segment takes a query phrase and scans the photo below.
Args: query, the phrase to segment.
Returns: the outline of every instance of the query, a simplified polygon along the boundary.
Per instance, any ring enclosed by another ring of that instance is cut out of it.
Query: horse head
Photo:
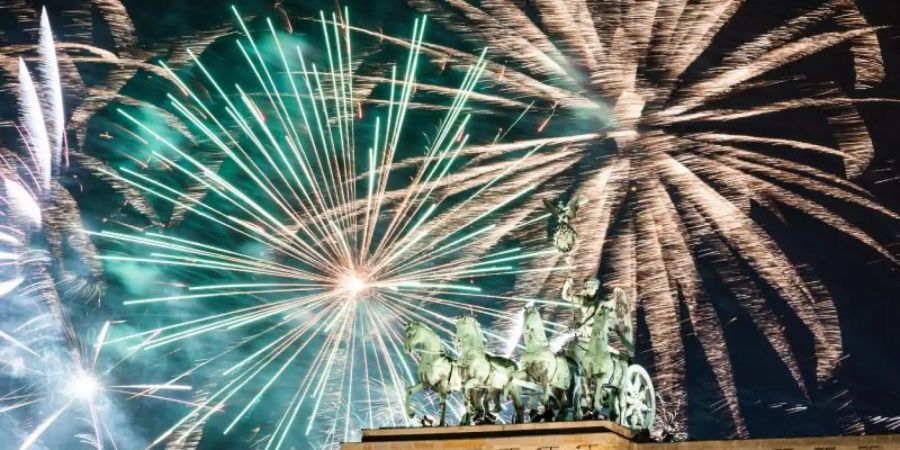
[[[536,307],[532,305],[530,305],[525,308],[524,313],[523,336],[526,344],[545,344],[549,345],[549,341],[547,339],[541,316]]]
[[[428,343],[429,337],[434,336],[434,333],[424,324],[420,322],[412,322],[405,325],[404,335],[405,335],[403,344],[406,352],[410,352],[414,349],[423,344]]]
[[[456,324],[456,339],[460,352],[464,349],[470,349],[484,351],[483,336],[481,327],[478,321],[473,316],[464,316],[457,319]]]

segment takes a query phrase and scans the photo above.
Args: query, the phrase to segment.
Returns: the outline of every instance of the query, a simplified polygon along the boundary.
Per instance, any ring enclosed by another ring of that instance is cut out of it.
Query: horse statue
[[[636,430],[649,429],[653,424],[655,412],[655,394],[650,377],[641,365],[631,364],[630,355],[621,355],[609,345],[610,328],[627,329],[617,323],[627,316],[630,321],[630,312],[625,314],[628,308],[627,298],[622,290],[617,288],[612,299],[598,304],[594,319],[587,349],[580,354],[581,382],[592,408],[586,416],[602,415],[604,408],[608,409],[609,418],[624,426]]]
[[[525,307],[524,318],[523,335],[525,343],[525,348],[520,358],[520,364],[525,380],[532,382],[540,386],[543,392],[542,404],[544,408],[544,420],[565,420],[571,408],[575,417],[580,416],[579,408],[580,401],[578,397],[580,377],[577,362],[561,354],[554,353],[550,348],[550,344],[545,331],[542,320],[536,308],[532,306]],[[555,418],[552,413],[557,410]]]
[[[425,324],[418,322],[412,322],[405,327],[404,349],[408,352],[415,352],[419,355],[418,374],[418,384],[407,388],[405,400],[406,413],[410,418],[414,417],[414,410],[412,406],[412,395],[425,389],[430,389],[438,395],[440,400],[440,411],[439,426],[444,426],[446,423],[445,419],[447,398],[453,393],[462,391],[463,378],[456,360],[445,355],[438,335]],[[469,419],[468,414],[463,419],[464,424],[468,423]]]
[[[513,377],[519,370],[517,364],[512,360],[486,353],[481,326],[474,317],[465,316],[456,320],[456,343],[458,351],[457,364],[460,368],[464,380],[463,391],[468,403],[475,408],[471,413],[476,421],[480,419],[490,422],[490,412],[496,413],[500,411],[506,398],[512,398],[515,409],[514,423],[524,422],[524,408],[521,400],[520,389]],[[493,411],[489,408],[493,400]]]
[[[553,233],[552,240],[554,246],[557,250],[568,258],[577,246],[578,240],[578,236],[572,226],[572,222],[576,217],[578,209],[580,197],[575,197],[566,202],[559,200],[556,205],[546,199],[543,201],[546,210],[556,217],[557,225]]]

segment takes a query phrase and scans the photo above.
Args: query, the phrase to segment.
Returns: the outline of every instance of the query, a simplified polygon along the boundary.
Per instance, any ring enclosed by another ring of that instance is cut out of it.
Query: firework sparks
[[[41,18],[38,75],[36,83],[22,58],[18,64],[19,107],[21,117],[20,136],[26,150],[19,154],[4,150],[0,156],[0,174],[4,180],[0,207],[3,223],[0,227],[0,244],[2,248],[0,289],[4,302],[0,331],[0,379],[4,390],[0,394],[0,407],[5,425],[12,423],[8,438],[14,444],[17,432],[31,428],[16,445],[22,450],[62,440],[67,443],[79,440],[95,448],[123,441],[124,429],[112,434],[107,420],[121,415],[108,401],[112,393],[132,397],[149,397],[180,402],[176,399],[157,395],[158,391],[191,389],[183,385],[121,385],[110,382],[111,371],[125,360],[129,354],[110,367],[101,362],[101,351],[111,324],[104,325],[92,350],[83,353],[71,321],[52,273],[62,273],[65,283],[79,280],[62,256],[63,236],[68,248],[83,256],[89,269],[100,270],[92,264],[93,247],[80,228],[80,216],[73,200],[57,181],[66,153],[62,93],[54,42],[46,13]],[[89,281],[80,281],[66,291],[96,296],[99,290]],[[86,433],[80,424],[86,422],[90,431]]]
[[[764,78],[800,59],[847,42],[852,53],[858,89],[879,83],[884,73],[877,36],[851,1],[827,1],[724,53],[720,63],[699,71],[692,68],[745,2],[589,1],[486,2],[410,0],[412,5],[434,17],[454,33],[478,45],[491,44],[492,56],[485,66],[485,76],[497,91],[480,99],[495,111],[503,105],[491,96],[533,103],[530,122],[547,137],[518,139],[501,145],[469,146],[458,153],[472,158],[469,170],[454,176],[438,192],[455,192],[476,186],[507,168],[506,159],[541,141],[545,146],[507,178],[507,188],[540,185],[532,192],[568,192],[590,201],[578,229],[590,230],[576,256],[577,278],[602,273],[606,286],[629,290],[646,319],[655,385],[671,405],[684,405],[686,367],[681,323],[687,323],[701,341],[738,436],[748,434],[739,406],[723,324],[700,273],[700,265],[708,265],[734,295],[804,393],[829,378],[842,353],[840,331],[833,306],[816,281],[801,271],[750,213],[751,204],[760,204],[780,217],[779,207],[789,207],[852,237],[895,264],[896,256],[859,226],[840,216],[829,205],[842,202],[896,220],[897,214],[877,204],[870,194],[850,181],[867,166],[873,155],[872,143],[855,105],[864,101],[845,95],[832,83],[809,85],[797,81]],[[836,146],[808,141],[801,137],[732,132],[748,120],[765,120],[782,114],[806,114],[830,124]],[[785,321],[763,297],[765,287],[773,287],[780,302],[811,331],[815,344],[815,377],[803,376],[795,342],[785,334]],[[520,278],[521,295],[537,295],[563,282],[558,272]],[[478,55],[437,45],[425,45],[423,54],[443,62],[470,64]],[[810,162],[823,155],[844,163],[844,173],[837,174]],[[541,210],[540,202],[523,199],[533,213],[508,218],[506,227],[515,227]],[[840,30],[815,33],[815,27],[830,21]],[[409,47],[406,41],[385,36],[386,41]],[[674,412],[684,428],[684,411]]]
[[[55,427],[66,429],[65,441],[70,441],[72,436],[81,436],[81,440],[100,450],[108,443],[114,446],[127,434],[119,430],[114,433],[107,424],[107,418],[117,418],[119,413],[108,396],[119,395],[129,399],[148,398],[195,406],[190,402],[167,396],[167,392],[189,391],[190,386],[169,383],[153,384],[116,384],[108,381],[115,369],[136,352],[130,351],[112,364],[103,364],[102,353],[111,325],[108,321],[102,327],[92,348],[83,353],[77,343],[59,344],[70,339],[61,334],[58,322],[52,315],[45,314],[36,316],[21,324],[10,333],[0,331],[0,343],[9,345],[0,364],[9,390],[0,396],[0,412],[25,419],[40,418],[38,424],[21,440],[18,449],[26,450],[47,439],[52,442],[56,439],[46,435]],[[91,433],[85,434],[78,431],[80,419],[86,419]]]
[[[42,279],[47,302],[57,305],[55,314],[62,317],[58,296],[48,269],[52,267],[59,276],[64,293],[71,294],[73,298],[97,300],[101,297],[103,288],[94,246],[81,227],[81,216],[74,198],[58,180],[68,158],[68,147],[66,143],[63,98],[55,46],[49,20],[45,12],[41,16],[38,52],[37,79],[33,78],[24,59],[18,58],[17,72],[20,121],[18,129],[24,151],[14,152],[0,147],[0,175],[3,179],[3,196],[0,202],[5,216],[4,245],[10,245],[12,256],[3,273],[18,273],[17,278]],[[37,235],[47,244],[46,250],[38,251],[31,247],[31,239]],[[68,261],[64,254],[68,251],[75,252],[79,257],[78,263]],[[30,269],[31,276],[25,276]]]
[[[38,69],[42,77],[58,77],[70,97],[77,97],[68,112],[68,131],[75,137],[70,141],[83,150],[94,149],[87,145],[89,122],[94,118],[103,115],[103,110],[112,103],[153,108],[171,128],[190,141],[196,138],[190,129],[169,110],[154,105],[154,100],[134,96],[125,89],[128,82],[147,72],[171,84],[170,74],[157,65],[147,61],[162,56],[171,64],[181,64],[189,59],[188,46],[195,51],[234,31],[231,25],[202,29],[157,46],[149,46],[137,40],[138,28],[128,7],[120,0],[110,0],[95,4],[57,5],[57,10],[50,13],[61,15],[66,22],[64,41],[55,43],[57,52],[46,52],[49,33],[44,33],[50,21],[45,10],[37,16],[32,5],[23,0],[11,0],[0,6],[18,26],[22,34],[30,34],[35,28],[40,30],[38,59],[52,64]],[[122,197],[121,208],[137,209],[149,222],[159,222],[161,215],[142,192],[100,171],[113,172],[118,160],[132,158],[130,154],[119,154],[115,145],[100,146],[101,151],[113,151],[100,155],[81,151],[68,153],[68,146],[64,146],[63,165],[73,164],[92,173]],[[0,69],[15,75],[20,56],[30,63],[34,44],[10,42],[7,38],[21,33],[10,33],[0,38]],[[62,124],[62,103],[48,103],[45,119]],[[200,155],[211,167],[220,162],[215,155]],[[101,69],[91,71],[93,75],[90,79],[81,78],[84,66]],[[19,90],[19,83],[11,82],[0,86],[0,90]],[[80,280],[74,289],[97,289]],[[97,34],[111,37],[107,45],[98,43]],[[183,215],[175,214],[169,216],[169,222],[177,222]],[[192,186],[196,195],[202,195],[204,189],[200,186]],[[52,85],[45,85],[41,91],[54,94]],[[104,131],[100,135],[113,140],[116,134]],[[81,180],[74,178],[66,180],[73,184],[80,184]],[[64,134],[59,136],[67,143],[69,138]],[[62,198],[67,202],[75,203],[72,199]],[[89,293],[96,297],[99,293]]]
[[[126,168],[107,175],[189,212],[178,232],[122,233],[108,230],[97,234],[112,246],[119,242],[125,254],[109,251],[103,257],[109,268],[130,263],[174,271],[186,278],[178,292],[126,301],[128,307],[177,308],[200,301],[195,316],[124,338],[144,337],[147,350],[240,331],[234,342],[178,378],[203,372],[221,374],[221,381],[198,407],[151,444],[185,438],[229,403],[227,434],[246,419],[254,408],[286,384],[293,385],[264,448],[281,449],[299,424],[308,436],[313,430],[328,430],[325,442],[351,438],[356,423],[380,426],[383,418],[372,405],[402,397],[403,386],[414,382],[413,371],[402,351],[402,324],[411,320],[425,321],[449,337],[452,315],[475,314],[489,321],[512,318],[504,309],[509,304],[561,302],[484,293],[474,280],[485,277],[515,276],[525,262],[545,257],[555,249],[480,249],[486,237],[495,248],[496,218],[534,188],[525,185],[512,192],[495,188],[507,173],[497,174],[476,188],[450,196],[434,193],[453,171],[457,154],[468,144],[466,105],[474,95],[486,63],[483,57],[474,61],[427,143],[417,144],[408,129],[425,26],[424,18],[415,22],[407,61],[391,69],[384,106],[374,115],[355,97],[352,44],[345,10],[342,19],[320,17],[324,47],[322,62],[314,62],[269,23],[263,35],[254,37],[244,25],[245,40],[237,42],[253,87],[266,95],[251,97],[240,83],[229,91],[196,56],[193,61],[211,91],[219,94],[215,102],[202,100],[191,85],[172,74],[187,102],[170,95],[172,105],[208,142],[228,157],[221,171],[208,167],[134,114],[122,110],[123,117],[151,148],[151,159],[167,169],[166,177],[154,177]],[[425,147],[423,161],[415,170],[397,173],[393,167],[398,148],[413,145]],[[198,200],[172,182],[172,174],[205,186],[209,193]],[[537,143],[509,164],[511,172],[542,146]],[[480,199],[491,199],[490,208],[469,208]],[[353,411],[353,405],[369,405],[365,412]],[[237,239],[243,245],[220,245]],[[383,401],[385,388],[395,391]],[[402,183],[403,192],[390,191]]]

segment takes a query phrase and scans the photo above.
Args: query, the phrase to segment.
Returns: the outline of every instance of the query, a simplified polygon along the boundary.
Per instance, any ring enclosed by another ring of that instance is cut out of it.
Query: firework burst
[[[113,371],[140,349],[139,343],[114,363],[106,363],[101,359],[111,325],[108,321],[103,325],[92,347],[83,350],[80,344],[72,341],[72,334],[61,330],[58,319],[51,314],[39,313],[7,332],[0,330],[3,357],[0,366],[7,390],[0,397],[0,413],[4,414],[4,421],[22,424],[36,422],[18,444],[20,450],[25,450],[54,442],[72,443],[73,438],[93,448],[102,449],[109,445],[116,449],[117,443],[141,441],[131,433],[113,396],[120,396],[129,400],[141,398],[167,401],[197,407],[198,405],[171,396],[170,392],[189,391],[190,386],[169,383],[159,384],[116,384]],[[3,325],[8,325],[12,321],[7,318]],[[11,428],[18,429],[28,427],[19,425]],[[30,309],[42,309],[32,304]]]
[[[166,293],[124,302],[137,311],[159,311],[176,320],[121,339],[144,337],[147,349],[233,339],[177,378],[213,373],[219,381],[199,406],[151,444],[188,437],[228,404],[224,433],[229,434],[263,402],[279,403],[264,449],[288,446],[291,430],[325,434],[322,442],[352,439],[359,425],[375,426],[408,424],[374,406],[387,402],[400,411],[403,386],[414,382],[413,370],[402,350],[402,324],[414,320],[426,322],[448,337],[453,315],[474,314],[486,321],[510,318],[506,305],[530,302],[562,305],[560,301],[491,295],[474,282],[481,277],[515,277],[524,263],[556,252],[548,247],[524,250],[517,246],[498,246],[495,220],[535,187],[522,185],[512,192],[496,186],[541,147],[537,143],[481,185],[451,196],[434,193],[456,168],[456,155],[469,143],[467,106],[486,66],[483,57],[474,61],[427,142],[417,141],[422,121],[410,124],[425,22],[417,19],[406,61],[391,68],[383,101],[362,101],[355,93],[370,80],[356,75],[346,10],[341,19],[320,17],[323,46],[316,50],[303,50],[271,25],[255,39],[244,26],[245,39],[238,42],[245,68],[231,75],[249,79],[228,89],[198,57],[193,62],[212,98],[198,95],[195,83],[183,81],[164,65],[180,89],[169,97],[173,109],[209,144],[225,155],[225,164],[218,170],[206,166],[138,114],[121,111],[136,137],[147,145],[152,166],[162,168],[156,177],[125,167],[108,174],[162,202],[188,212],[182,225],[172,230],[133,232],[103,231],[96,236],[116,248],[103,255],[110,273],[134,266],[175,275],[134,281]],[[425,147],[422,162],[410,170],[393,170],[398,148],[409,154],[411,146]],[[208,194],[198,198],[180,187],[190,182],[203,185]],[[489,199],[489,208],[471,208],[472,203]]]
[[[156,210],[142,192],[107,175],[123,159],[129,159],[131,155],[119,153],[116,141],[124,131],[115,120],[107,120],[105,113],[110,104],[150,108],[172,129],[177,131],[190,142],[196,138],[191,130],[169,110],[156,105],[155,99],[143,95],[151,90],[132,91],[127,88],[129,82],[139,77],[149,77],[171,87],[174,83],[167,72],[149,60],[163,57],[170,64],[181,64],[190,59],[188,48],[198,51],[221,37],[234,32],[234,26],[216,24],[161,43],[138,39],[141,27],[130,8],[118,0],[110,0],[99,3],[79,2],[51,7],[51,12],[62,23],[57,31],[63,30],[62,40],[55,43],[54,66],[57,77],[66,88],[66,95],[73,100],[67,105],[68,141],[76,151],[63,153],[64,165],[76,167],[64,181],[73,192],[82,187],[82,180],[103,182],[123,200],[116,207],[137,211],[149,222],[159,223],[165,212]],[[31,63],[35,46],[30,42],[20,43],[6,39],[19,33],[29,35],[35,30],[40,30],[39,48],[46,48],[48,14],[45,9],[39,16],[29,1],[11,0],[0,6],[16,25],[11,33],[0,38],[0,71],[13,75],[0,88],[14,93],[20,88],[16,76],[20,57]],[[213,167],[222,162],[219,153],[195,156]],[[167,215],[169,224],[179,221],[182,214]],[[65,191],[56,196],[74,206]],[[202,195],[202,186],[193,186],[196,195]],[[37,58],[43,63],[49,55],[45,52]],[[101,127],[93,137],[90,132],[95,127]],[[97,36],[109,36],[106,42]],[[289,21],[282,26],[290,27]]]
[[[647,326],[647,357],[655,375],[654,384],[671,405],[686,405],[685,328],[698,335],[737,435],[747,434],[737,395],[722,309],[709,293],[710,284],[723,284],[783,364],[804,396],[830,378],[842,355],[841,333],[833,303],[813,275],[800,269],[750,212],[755,204],[782,218],[782,209],[794,210],[854,238],[894,265],[896,257],[857,223],[839,215],[831,205],[848,206],[893,219],[899,218],[851,180],[866,168],[873,155],[873,146],[857,107],[859,103],[891,100],[848,96],[833,82],[811,82],[777,73],[791,63],[831,48],[850,48],[858,89],[879,83],[884,74],[877,34],[851,1],[826,1],[725,51],[712,45],[743,6],[744,1],[516,1],[410,0],[412,5],[436,18],[459,38],[492,48],[484,77],[495,87],[477,100],[495,113],[512,102],[530,104],[535,129],[547,136],[461,149],[458,157],[469,156],[471,166],[436,190],[448,194],[473,187],[507,169],[507,159],[541,142],[543,148],[513,171],[505,187],[540,185],[534,192],[565,192],[588,200],[577,226],[586,231],[571,274],[577,278],[601,273],[607,289],[620,286],[631,293]],[[822,142],[759,123],[795,115],[814,123],[828,123],[833,142]],[[520,295],[541,295],[559,287],[563,274],[550,272],[519,278]],[[810,332],[814,342],[814,374],[804,373],[802,343],[790,338],[785,329],[796,319]],[[470,64],[478,56],[440,45],[426,45],[422,54],[444,64]],[[529,195],[523,201],[532,214],[506,218],[501,226],[514,227],[540,213],[541,200]],[[860,419],[850,417],[850,428],[859,431]],[[674,412],[684,428],[684,411]],[[842,165],[840,172],[829,169],[835,161]],[[404,47],[408,42],[384,37]]]
[[[62,87],[57,55],[48,17],[44,12],[40,21],[40,42],[38,49],[38,78],[33,78],[24,59],[18,58],[17,80],[20,120],[17,129],[24,151],[14,152],[0,147],[0,175],[4,179],[3,196],[0,200],[4,222],[4,245],[11,250],[5,254],[10,256],[2,271],[11,278],[40,284],[46,301],[53,304],[54,314],[61,318],[60,294],[76,299],[99,301],[103,288],[95,248],[81,226],[81,216],[77,204],[69,191],[59,181],[59,176],[64,170],[68,155]],[[57,281],[62,289],[57,293]]]
[[[183,385],[120,385],[109,382],[110,375],[130,354],[108,367],[101,360],[101,352],[110,324],[104,324],[92,349],[83,350],[70,319],[69,310],[62,299],[99,299],[99,266],[93,258],[93,245],[81,229],[81,219],[74,201],[58,181],[67,152],[62,90],[55,48],[48,18],[44,12],[41,19],[38,76],[36,83],[22,58],[18,63],[18,78],[20,121],[18,128],[24,151],[19,153],[4,150],[0,154],[0,172],[3,182],[0,206],[3,222],[0,226],[1,265],[0,292],[4,302],[0,325],[0,417],[11,444],[19,445],[20,450],[62,442],[69,444],[77,440],[98,449],[128,440],[131,435],[119,420],[121,414],[109,398],[113,394],[176,400],[158,395],[157,391],[190,389]],[[64,255],[71,251],[80,257],[78,262],[68,261]],[[117,429],[113,436],[110,423]]]
[[[38,314],[6,333],[0,330],[0,341],[4,344],[2,365],[4,378],[10,390],[0,395],[0,410],[4,415],[4,420],[20,424],[9,428],[19,430],[28,427],[20,425],[36,421],[35,425],[22,437],[18,449],[24,450],[56,442],[72,443],[73,438],[92,448],[101,449],[123,443],[131,445],[142,440],[131,432],[131,427],[123,415],[120,405],[112,397],[119,396],[127,400],[151,399],[198,407],[199,405],[172,396],[181,391],[191,391],[191,386],[170,383],[148,384],[117,384],[115,371],[141,348],[140,343],[126,351],[116,362],[104,362],[103,352],[111,325],[106,321],[92,346],[85,350],[72,338],[73,334],[60,328],[58,320],[51,314]]]

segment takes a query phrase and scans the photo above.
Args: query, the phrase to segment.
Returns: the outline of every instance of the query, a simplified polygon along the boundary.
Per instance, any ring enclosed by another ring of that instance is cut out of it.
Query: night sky
[[[844,356],[828,384],[811,387],[810,399],[804,401],[779,361],[723,286],[707,285],[722,318],[736,321],[726,331],[741,408],[752,437],[823,435],[843,432],[842,416],[834,411],[849,398],[857,415],[866,419],[865,434],[900,431],[900,267],[850,237],[788,207],[778,208],[779,215],[763,205],[752,205],[750,213],[796,264],[815,272],[833,299],[841,326]],[[152,63],[176,58],[174,69],[185,67],[184,44],[216,36],[204,52],[204,42],[190,45],[212,67],[226,72],[236,52],[233,44],[234,18],[226,2],[203,0],[180,1],[124,0],[125,9],[135,24],[133,58]],[[892,101],[857,105],[875,145],[875,159],[855,182],[891,211],[900,212],[900,34],[900,4],[894,0],[857,0],[860,10],[878,31],[887,77],[877,86],[853,94],[858,97],[884,98]],[[114,164],[129,164],[115,146],[126,139],[115,107],[138,108],[139,103],[162,104],[171,88],[156,75],[140,69],[118,84],[109,66],[84,62],[76,64],[84,85],[65,88],[68,115],[81,104],[96,103],[67,135],[73,151]],[[99,9],[104,2],[0,0],[0,49],[36,42],[36,22],[20,11],[32,11],[36,16],[41,6],[47,6],[57,42],[82,42],[122,53]],[[732,430],[718,402],[718,392],[707,387],[715,380],[696,339],[688,328],[683,330],[687,369],[687,432],[691,439],[730,437]],[[747,0],[703,55],[687,70],[688,77],[718,63],[722,49],[752,38],[819,2],[811,0]],[[132,214],[108,185],[75,163],[62,175],[61,182],[74,194],[87,229],[100,230]],[[289,20],[295,35],[313,47],[321,29],[309,17],[335,8],[335,2],[307,0],[281,2],[237,0],[233,3],[255,30],[264,26],[260,18],[271,17],[282,30]],[[77,303],[69,305],[75,326],[89,329],[103,318],[125,317],[137,329],[160,323],[159,310],[147,310],[139,317],[120,303],[136,294],[126,273],[109,273],[102,305]],[[852,88],[854,74],[845,43],[785,66],[767,78],[799,78],[810,82],[832,81],[842,88]],[[349,8],[354,25],[405,37],[418,13],[402,0],[369,0],[340,3]],[[218,433],[228,421],[212,419],[199,448],[249,448],[278,418],[267,408],[261,408],[240,428],[237,439]],[[900,257],[900,222],[860,209],[838,211]],[[170,425],[181,411],[168,405],[161,410],[125,403],[122,427],[134,427],[137,435],[150,435]],[[786,131],[828,144],[833,139],[823,123],[787,115],[771,122],[761,118],[748,123],[749,132]],[[12,124],[16,119],[15,92],[5,88],[0,95],[0,146],[11,150],[20,144]],[[430,23],[424,40],[470,51],[479,49],[435,22]],[[798,343],[803,376],[814,377],[815,363],[802,355],[810,353],[811,340],[800,326],[785,333]],[[458,84],[458,74],[445,73],[429,62],[423,66],[420,81]],[[509,122],[509,113],[481,117],[474,129],[487,133]],[[129,370],[159,373],[163,359],[128,361]],[[373,44],[359,46],[376,60],[398,55]],[[14,65],[0,66],[0,82],[15,79]],[[157,355],[177,365],[192,355]],[[315,448],[316,443],[300,436],[296,441],[297,448]],[[839,162],[815,161],[816,166],[841,171]],[[128,101],[109,97],[103,86],[111,86]],[[647,328],[638,323],[638,344]],[[498,289],[509,288],[510,280],[500,280]],[[100,252],[121,250],[99,244]],[[275,396],[289,396],[288,390],[275,392]],[[880,423],[878,417],[895,418]]]

